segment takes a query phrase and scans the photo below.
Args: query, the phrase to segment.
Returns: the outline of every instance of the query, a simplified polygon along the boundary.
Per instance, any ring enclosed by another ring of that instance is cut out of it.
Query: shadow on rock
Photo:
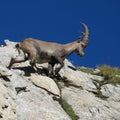
[[[16,67],[12,69],[18,69],[24,71],[26,77],[27,76],[31,76],[31,73],[36,73],[36,71],[30,66],[27,66],[23,67]],[[40,69],[42,68],[38,68],[38,69],[37,73],[42,75],[46,75],[47,77],[48,73],[48,70],[45,68]]]

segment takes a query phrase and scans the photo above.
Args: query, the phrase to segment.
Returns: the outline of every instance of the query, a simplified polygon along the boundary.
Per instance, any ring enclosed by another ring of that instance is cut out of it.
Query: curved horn
[[[86,47],[89,41],[89,37],[88,39],[89,35],[89,30],[86,24],[82,23],[81,23],[83,26],[85,30],[86,31],[81,33],[84,35],[83,40],[83,42],[85,43]]]

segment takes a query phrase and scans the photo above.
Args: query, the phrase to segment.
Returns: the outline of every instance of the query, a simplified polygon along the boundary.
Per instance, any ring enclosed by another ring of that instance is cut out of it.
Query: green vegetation
[[[61,102],[62,107],[71,118],[73,120],[78,120],[79,118],[75,113],[72,108],[71,105],[70,105],[64,100],[62,100],[62,104]]]
[[[100,71],[98,75],[99,75],[103,76],[105,80],[104,81],[102,84],[112,84],[117,85],[115,84],[120,84],[120,69],[116,67],[112,67],[108,65],[102,65],[104,66],[99,66],[98,68]]]
[[[53,99],[58,101],[59,102],[61,106],[64,110],[70,117],[72,120],[78,120],[79,118],[75,113],[71,106],[72,105],[69,105],[66,101],[61,98],[63,97],[61,97],[58,99],[54,97]],[[59,76],[57,76],[53,78],[57,85],[60,91],[60,95],[61,94],[61,90],[64,86],[68,87],[71,86],[81,89],[83,88],[80,86],[75,85],[71,83],[71,82],[67,80],[68,79],[63,77],[62,79],[62,77],[58,75]]]
[[[94,91],[88,91],[94,93],[96,96],[104,100],[105,100],[109,97],[107,97],[103,95],[102,96],[101,87],[102,85],[109,84],[115,85],[120,84],[120,69],[116,67],[112,67],[108,65],[101,65],[103,66],[98,66],[97,69],[101,71],[97,72],[94,72],[96,71],[92,68],[86,68],[80,67],[82,68],[78,67],[77,66],[77,70],[79,70],[83,72],[88,73],[95,75],[103,76],[104,78],[104,80],[103,81],[93,80],[94,85],[95,85],[97,90],[96,92]]]
[[[59,76],[57,76],[53,78],[55,82],[60,90],[62,89],[62,87],[66,86],[67,87],[72,86],[76,88],[83,89],[82,86],[79,86],[72,83],[72,81],[69,81],[67,78]]]
[[[120,75],[120,69],[119,69],[116,67],[112,67],[108,65],[104,65],[102,66],[98,66],[98,68],[100,71],[99,75],[101,75],[105,77],[105,79],[110,79],[115,76],[118,75]]]
[[[107,100],[107,98],[110,98],[103,95],[102,96],[102,92],[100,91],[94,92],[96,91],[88,91],[91,92],[94,94],[95,94],[95,96],[102,99],[103,100]]]
[[[100,72],[96,73],[94,72],[96,71],[92,68],[89,68],[77,67],[77,70],[79,70],[86,73],[94,74],[95,76],[95,74],[100,76],[103,76],[104,78],[104,82],[103,80],[100,84],[104,85],[105,84],[114,84],[112,85],[120,84],[120,69],[116,67],[112,67],[108,65],[101,65],[103,66],[99,66],[96,68],[100,70]]]
[[[77,67],[77,70],[79,70],[86,73],[94,74],[94,70],[95,69],[91,68],[86,67],[88,68],[84,67],[86,68],[82,67]]]
[[[95,75],[103,76],[104,78],[105,79],[101,81],[97,80],[93,80],[93,82],[96,87],[96,90],[98,91],[88,91],[93,93],[94,95],[95,93],[95,96],[100,98],[104,100],[108,100],[106,99],[109,98],[103,95],[102,96],[101,87],[102,86],[106,84],[111,84],[115,85],[120,84],[120,69],[116,67],[112,67],[108,65],[101,65],[103,66],[99,66],[97,67],[98,71],[96,72],[97,71],[92,68],[77,67],[77,70],[79,70],[83,72]],[[67,87],[72,86],[80,89],[84,89],[80,86],[75,85],[68,80],[66,79],[68,78],[63,78],[59,76],[56,77],[54,77],[54,79],[60,90],[61,92],[61,89],[65,86]],[[71,105],[69,105],[66,101],[61,98],[62,99],[58,100],[60,103],[62,107],[71,118],[73,120],[78,120],[79,118],[75,113],[72,108]]]
[[[95,93],[95,96],[100,98],[104,100],[107,100],[108,97],[104,96],[101,91],[101,86],[103,85],[103,81],[99,81],[95,80],[93,82],[96,87],[96,90],[98,91],[89,91],[92,92],[94,95]]]

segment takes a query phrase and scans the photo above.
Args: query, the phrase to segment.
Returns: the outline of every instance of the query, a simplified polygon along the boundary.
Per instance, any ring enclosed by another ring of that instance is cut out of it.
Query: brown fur
[[[46,42],[44,41],[31,38],[28,38],[22,41],[18,44],[16,45],[17,49],[21,49],[24,53],[24,55],[23,57],[19,56],[16,58],[12,58],[10,63],[8,67],[11,68],[11,66],[15,63],[23,62],[29,59],[30,60],[30,64],[37,70],[35,63],[39,63],[39,64],[43,63],[48,62],[49,75],[58,73],[63,66],[64,66],[64,62],[65,58],[71,54],[75,51],[81,56],[84,56],[84,50],[88,43],[88,38],[89,32],[87,27],[83,22],[82,24],[85,29],[85,33],[83,33],[84,36],[83,41],[78,40],[74,42],[66,44],[61,44],[50,42]],[[55,69],[55,71],[53,70],[54,66],[56,63],[60,63],[61,66],[60,67]]]

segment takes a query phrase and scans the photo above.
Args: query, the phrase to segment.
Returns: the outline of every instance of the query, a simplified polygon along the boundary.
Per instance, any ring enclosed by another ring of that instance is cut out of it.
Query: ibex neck
[[[74,42],[72,42],[64,45],[64,48],[68,54],[67,56],[74,52],[78,46],[78,42],[76,41]]]

